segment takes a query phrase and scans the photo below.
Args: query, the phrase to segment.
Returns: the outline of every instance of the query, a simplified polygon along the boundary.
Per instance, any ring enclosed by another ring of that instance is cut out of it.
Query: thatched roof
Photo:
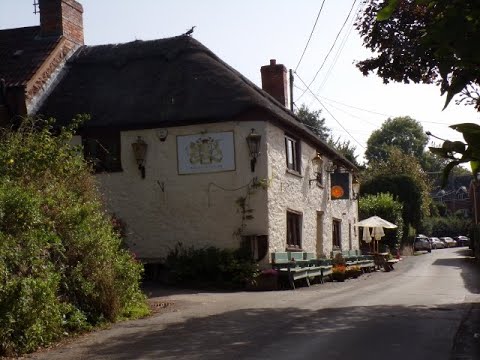
[[[68,63],[66,74],[48,98],[40,110],[40,114],[55,117],[60,124],[68,123],[76,114],[83,113],[90,114],[91,119],[85,126],[92,127],[114,127],[123,129],[152,128],[227,121],[248,111],[260,109],[270,114],[276,120],[316,145],[329,156],[336,158],[348,168],[355,168],[351,163],[317,137],[296,119],[292,112],[286,109],[273,98],[223,61],[199,42],[188,36],[175,37],[150,41],[136,41],[122,44],[81,47]]]

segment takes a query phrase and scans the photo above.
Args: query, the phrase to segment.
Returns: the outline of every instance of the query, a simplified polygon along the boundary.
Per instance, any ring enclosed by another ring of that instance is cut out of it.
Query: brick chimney
[[[81,4],[74,0],[39,0],[40,12],[40,16],[41,36],[43,37],[63,35],[65,38],[78,45],[84,45],[83,22],[83,8]]]
[[[281,64],[277,64],[275,59],[270,59],[270,65],[261,66],[262,89],[266,91],[283,105],[283,106],[288,107],[288,89],[287,74],[287,70],[285,66]]]

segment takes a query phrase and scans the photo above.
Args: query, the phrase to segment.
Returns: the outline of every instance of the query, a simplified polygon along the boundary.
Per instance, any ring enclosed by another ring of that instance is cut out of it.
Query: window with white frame
[[[300,173],[300,159],[301,155],[300,146],[300,141],[292,137],[286,135],[285,138],[286,160],[287,160],[287,169]]]

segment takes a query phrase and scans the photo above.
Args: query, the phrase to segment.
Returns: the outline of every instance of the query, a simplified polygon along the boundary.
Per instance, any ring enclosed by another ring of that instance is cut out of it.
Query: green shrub
[[[459,235],[465,235],[470,233],[471,223],[472,225],[471,219],[467,219],[462,217],[454,216],[447,216],[445,217],[433,217],[425,219],[425,233],[434,236],[438,237],[449,236],[451,237]],[[430,233],[427,231],[431,229]]]
[[[69,145],[72,135],[68,128],[54,134],[51,122],[33,122],[27,119],[16,131],[4,130],[0,135],[0,355],[14,355],[34,350],[72,332],[87,330],[103,321],[114,321],[121,318],[146,315],[148,311],[144,297],[139,288],[142,268],[121,245],[121,240],[112,227],[110,219],[103,208],[91,174],[80,153]]]
[[[186,247],[179,243],[167,255],[165,264],[173,277],[173,281],[177,284],[212,286],[231,288],[237,288],[244,287],[248,282],[253,280],[258,274],[258,266],[245,249],[221,249],[214,247],[209,247],[196,249],[193,247]]]
[[[384,193],[392,194],[394,200],[399,202],[403,205],[402,212],[403,222],[407,224],[412,224],[416,229],[420,226],[424,217],[428,214],[429,208],[428,206],[425,210],[424,201],[424,190],[412,174],[390,174],[377,176],[368,180],[363,183],[361,188],[362,194],[369,194],[374,195]]]
[[[381,246],[387,246],[392,251],[400,248],[400,243],[403,237],[404,231],[404,225],[402,215],[403,207],[401,203],[394,200],[392,195],[387,193],[382,193],[375,195],[367,195],[359,199],[359,213],[360,219],[365,219],[372,216],[378,216],[392,223],[397,225],[397,229],[384,229],[385,235],[380,243]]]

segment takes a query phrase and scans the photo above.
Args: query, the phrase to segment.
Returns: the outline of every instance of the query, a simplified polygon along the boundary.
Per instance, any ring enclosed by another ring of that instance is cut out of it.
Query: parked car
[[[437,237],[433,237],[429,238],[432,248],[433,249],[441,249],[445,248],[445,244]]]
[[[466,236],[460,236],[462,235],[454,237],[454,239],[457,243],[457,246],[469,246],[470,244],[470,238]]]
[[[427,250],[425,251],[431,252],[432,247],[428,237],[422,236],[417,236],[414,241],[413,248],[414,246],[414,251]]]
[[[450,237],[440,237],[440,240],[445,243],[445,247],[455,247],[457,244],[455,240]]]

